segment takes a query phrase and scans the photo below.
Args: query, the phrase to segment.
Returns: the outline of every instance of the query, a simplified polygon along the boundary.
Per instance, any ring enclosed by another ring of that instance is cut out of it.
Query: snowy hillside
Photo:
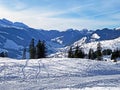
[[[84,37],[83,38],[77,41],[71,45],[71,46],[73,49],[77,46],[78,46],[83,49],[86,54],[88,54],[90,48],[94,50],[95,51],[97,47],[97,45],[99,41],[95,41],[90,43],[86,43],[86,39],[88,38]],[[105,49],[110,49],[114,51],[114,50],[119,49],[120,49],[120,37],[112,40],[110,40],[100,41],[102,49],[104,50]],[[59,52],[55,53],[56,54],[52,54],[48,57],[57,57],[61,58],[66,57],[69,55],[67,54],[70,47],[70,46],[66,46],[68,47],[60,48],[59,47]]]
[[[84,59],[80,59],[54,58],[41,59],[27,60],[17,60],[5,58],[0,58],[0,89],[3,90],[72,90],[97,90],[119,90],[120,88],[120,62],[114,63],[116,62],[100,61],[96,61]]]
[[[100,41],[102,48],[103,49],[110,49],[114,51],[115,50],[120,49],[120,37],[112,40],[110,40]],[[93,50],[96,50],[98,42],[90,42],[92,43],[83,44],[82,47],[86,53],[88,52],[91,47]]]

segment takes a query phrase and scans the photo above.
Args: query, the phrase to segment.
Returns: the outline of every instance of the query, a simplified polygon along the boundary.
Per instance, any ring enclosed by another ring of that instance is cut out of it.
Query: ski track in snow
[[[61,90],[59,89],[64,90],[119,90],[120,88],[120,62],[114,63],[116,62],[106,61],[96,61],[84,59],[77,59],[57,58],[49,58],[45,59],[25,60],[16,60],[5,58],[0,58],[0,90]]]

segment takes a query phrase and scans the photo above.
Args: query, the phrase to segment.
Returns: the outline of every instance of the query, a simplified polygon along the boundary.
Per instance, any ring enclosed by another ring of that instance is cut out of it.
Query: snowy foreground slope
[[[120,90],[120,62],[114,63],[116,62],[108,61],[96,61],[84,59],[77,59],[57,58],[49,58],[45,59],[25,60],[17,60],[5,58],[0,58],[0,90]]]

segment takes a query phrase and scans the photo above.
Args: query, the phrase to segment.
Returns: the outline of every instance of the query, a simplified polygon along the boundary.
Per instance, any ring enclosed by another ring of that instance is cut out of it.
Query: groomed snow
[[[44,59],[24,60],[17,60],[5,58],[0,58],[0,90],[119,90],[120,88],[120,62],[114,63],[116,62],[108,61],[98,61],[83,59],[78,59],[58,58],[48,58]]]

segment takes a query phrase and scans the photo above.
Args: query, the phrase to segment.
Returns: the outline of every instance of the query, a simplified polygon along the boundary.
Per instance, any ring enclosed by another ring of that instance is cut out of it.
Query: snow
[[[24,47],[17,45],[14,41],[7,39],[5,45],[4,43],[4,48],[7,48],[15,50],[19,50],[19,49]]]
[[[94,39],[99,39],[100,37],[98,34],[95,33],[90,37]]]
[[[120,27],[119,27],[114,30],[120,30]]]
[[[104,50],[105,49],[110,49],[114,51],[114,50],[119,49],[120,49],[120,37],[112,40],[110,40],[100,41],[102,49]],[[84,48],[85,53],[89,52],[90,47],[91,48],[95,51],[97,47],[97,44],[100,42],[90,42],[92,43],[87,43],[83,45],[82,46],[83,50]]]
[[[7,50],[0,48],[0,52],[9,52]]]
[[[97,45],[99,42],[99,41],[89,42],[91,43],[86,43],[86,39],[88,38],[84,37],[83,38],[77,41],[71,45],[73,49],[77,46],[78,46],[82,49],[83,49],[86,54],[88,54],[90,48],[94,50],[95,51],[97,47]],[[120,49],[120,37],[112,40],[110,40],[100,41],[101,45],[101,46],[103,50],[106,49],[111,49],[113,51],[117,49]],[[59,48],[58,50],[59,51],[55,53],[48,56],[51,57],[60,58],[64,58],[68,56],[68,51],[70,48],[70,46],[67,46],[63,48]]]
[[[0,38],[5,39],[6,39],[4,36],[0,35]]]
[[[9,34],[7,32],[1,31],[0,32],[2,34]]]
[[[84,59],[80,59],[56,58],[48,58],[29,60],[18,60],[6,58],[0,58],[0,89],[3,90],[119,90],[120,88],[120,62],[114,63],[116,62],[104,61],[97,61]]]
[[[119,90],[120,88],[116,87],[92,87],[94,88],[89,88],[79,89],[67,88],[59,89],[62,90]],[[56,90],[60,90],[58,89],[53,89]]]
[[[22,37],[18,36],[17,37],[18,39],[23,40],[24,40]]]
[[[53,41],[54,41],[60,44],[63,44],[63,41],[61,40],[63,37],[64,36],[59,36],[61,37],[58,37],[50,40]]]
[[[72,46],[76,46],[74,47],[79,46],[80,46],[84,44],[87,38],[88,37],[83,37],[83,38],[75,42]]]

